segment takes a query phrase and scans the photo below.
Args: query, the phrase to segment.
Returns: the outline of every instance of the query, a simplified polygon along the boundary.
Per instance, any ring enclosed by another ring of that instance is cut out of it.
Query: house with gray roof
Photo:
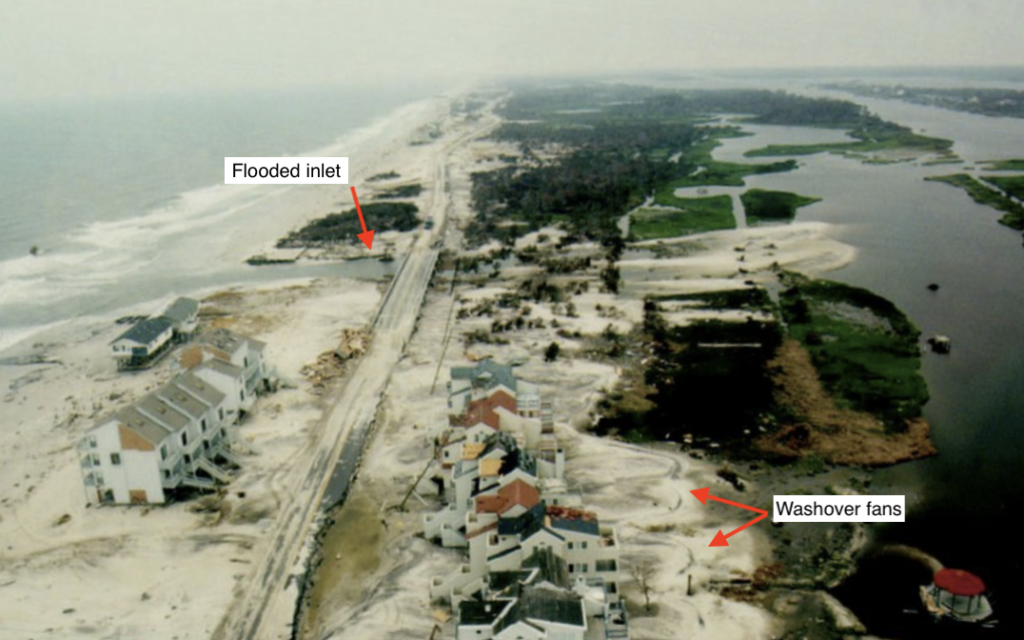
[[[570,640],[584,640],[587,628],[587,619],[582,598],[572,592],[528,586],[523,586],[516,597],[487,600],[481,602],[467,601],[460,604],[456,640],[545,640],[549,639]]]
[[[571,579],[563,560],[549,548],[535,550],[518,571],[494,572],[489,576],[485,587],[477,597],[461,601],[456,610],[456,640],[466,640],[478,638],[504,640],[529,638],[538,640],[570,638],[574,640],[607,640],[611,638],[628,639],[628,626],[623,609],[618,605],[605,602],[602,591],[593,589],[584,578]]]
[[[517,379],[511,366],[500,364],[488,358],[480,361],[469,367],[453,367],[450,371],[450,380],[448,384],[448,401],[449,413],[453,415],[463,415],[471,401],[485,399],[502,390],[516,400],[518,414],[527,417],[539,417],[541,408],[539,391],[536,385]]]
[[[179,297],[162,312],[161,316],[171,321],[175,340],[179,342],[187,341],[195,332],[198,326],[198,315],[200,303],[196,300],[184,297]]]
[[[169,351],[174,333],[173,324],[169,319],[161,317],[145,319],[135,324],[110,343],[111,352],[115,359],[120,370],[141,369],[150,367]]]
[[[493,500],[483,501],[478,496],[475,510],[466,516],[464,528],[461,532],[469,547],[469,560],[447,576],[434,578],[430,584],[431,598],[448,600],[456,607],[460,601],[481,592],[488,576],[496,572],[518,571],[526,560],[539,550],[549,550],[565,562],[569,575],[599,585],[608,604],[620,601],[618,584],[621,579],[619,561],[620,548],[615,528],[601,525],[595,514],[578,508],[549,505],[543,500],[527,505],[525,509],[496,513],[486,505],[496,504]]]
[[[184,369],[195,369],[201,365],[207,364],[216,374],[237,378],[238,386],[230,391],[237,399],[239,415],[249,410],[255,401],[256,396],[264,390],[272,387],[272,375],[264,357],[265,343],[233,332],[227,329],[220,328],[201,335],[195,343],[187,346],[180,351],[179,364]],[[210,382],[214,382],[214,372],[208,376],[204,375]]]
[[[92,504],[161,504],[171,498],[176,491],[186,488],[208,490],[231,480],[231,473],[224,467],[239,464],[239,459],[231,448],[240,442],[234,431],[239,413],[238,388],[244,393],[243,369],[217,360],[179,374],[169,382],[135,402],[99,420],[78,443],[78,451],[87,501]],[[226,393],[219,388],[217,375],[212,382],[203,376],[219,367],[234,377],[235,385]]]

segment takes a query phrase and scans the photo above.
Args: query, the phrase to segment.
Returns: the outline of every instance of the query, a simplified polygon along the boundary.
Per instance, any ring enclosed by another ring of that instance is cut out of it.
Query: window
[[[93,467],[94,466],[100,466],[101,464],[101,460],[99,455],[97,454],[91,454],[91,459]]]
[[[88,439],[88,446],[91,448],[96,448],[97,446],[97,441],[95,436],[89,436]]]
[[[221,406],[218,410],[219,419],[222,421],[224,420],[224,411],[222,407]]]
[[[170,475],[170,470],[165,469],[164,471],[163,469],[163,476],[165,479],[169,479],[171,474]]]
[[[162,445],[160,449],[161,460],[166,460],[168,456],[168,452],[167,447],[166,445]]]
[[[569,564],[568,565],[568,571],[570,574],[575,572],[575,565],[571,563]]]
[[[583,549],[587,549],[588,544],[587,541],[582,541],[581,544],[581,548]]]
[[[244,389],[240,391],[240,399],[243,400],[245,399],[245,393]]]
[[[207,422],[205,418],[204,417],[201,421],[201,430],[204,434],[207,430]]]
[[[181,436],[181,440],[182,446],[186,446],[188,443],[188,436],[187,431],[183,431]]]
[[[102,474],[101,473],[97,473],[93,476],[95,477],[95,481],[97,486],[102,486],[104,483],[104,479]]]
[[[111,453],[110,456],[111,464],[114,465],[120,465],[121,463],[121,458],[119,453]]]
[[[567,547],[568,545],[568,549],[571,550],[574,548],[574,543],[571,541],[569,541]]]
[[[617,562],[613,559],[608,559],[606,560],[597,560],[595,563],[595,571],[602,572],[617,571]]]

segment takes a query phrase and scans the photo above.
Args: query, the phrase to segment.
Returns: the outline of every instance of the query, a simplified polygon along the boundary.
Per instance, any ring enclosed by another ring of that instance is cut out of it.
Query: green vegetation
[[[564,128],[545,123],[504,125],[495,135],[500,139],[518,142],[523,152],[523,162],[492,171],[473,174],[473,204],[478,217],[468,231],[470,239],[480,242],[497,238],[506,240],[524,227],[528,232],[556,222],[566,228],[574,239],[585,238],[599,241],[618,234],[617,219],[643,202],[646,196],[666,182],[693,169],[665,159],[664,149],[684,150],[700,135],[688,124],[667,124],[645,121],[627,123],[597,122],[592,128]],[[533,148],[547,144],[555,144],[571,150],[550,161],[539,163]],[[520,222],[520,229],[510,226],[509,222]]]
[[[1007,160],[985,161],[982,165],[982,169],[989,171],[1024,171],[1024,159],[1009,159]]]
[[[808,279],[798,274],[783,272],[780,281],[785,288],[776,307],[765,289],[759,287],[648,298],[637,346],[648,351],[647,364],[636,373],[627,373],[628,383],[608,394],[599,404],[602,417],[596,429],[599,433],[617,433],[631,439],[680,439],[685,433],[727,445],[730,455],[766,455],[751,433],[796,425],[807,434],[807,417],[797,413],[778,392],[780,367],[789,366],[775,359],[786,336],[803,344],[825,389],[840,406],[871,414],[880,419],[891,433],[905,431],[909,419],[919,416],[929,393],[920,372],[919,330],[892,303],[868,291],[835,282]],[[773,320],[737,322],[705,321],[683,326],[670,325],[661,311],[673,302],[699,303],[709,308],[768,312]]]
[[[740,196],[744,206],[748,223],[755,224],[769,222],[790,221],[795,217],[797,209],[820,201],[820,198],[804,196],[789,192],[773,191],[758,189],[752,189],[747,191]]]
[[[658,301],[678,301],[700,303],[702,307],[721,310],[726,309],[759,310],[759,311],[772,312],[773,306],[770,297],[765,289],[758,287],[747,287],[745,288],[663,296],[659,297]]]
[[[680,198],[672,197],[672,201],[678,208],[672,209],[643,208],[630,215],[630,231],[633,238],[639,240],[673,237],[724,229],[732,229],[736,227],[731,198],[726,195],[698,198]]]
[[[789,160],[767,164],[744,164],[712,161],[709,154],[706,158],[698,158],[701,164],[697,171],[692,174],[676,179],[660,188],[655,194],[655,202],[659,204],[669,204],[668,200],[676,189],[692,187],[711,186],[745,186],[745,176],[793,171],[799,166],[795,160]]]
[[[367,182],[374,182],[398,178],[401,175],[393,170],[391,171],[379,173],[372,176],[367,179]]]
[[[1024,176],[983,176],[982,180],[994,186],[1002,191],[1009,196],[1020,200],[1024,199]]]
[[[934,166],[954,164],[959,164],[963,162],[961,158],[951,153],[947,154],[935,159],[922,162],[922,166]]]
[[[998,210],[1004,213],[998,222],[1016,230],[1024,230],[1024,207],[998,191],[987,186],[982,182],[967,174],[951,174],[953,175],[936,176],[925,178],[925,180],[945,183],[964,190],[975,202]],[[996,177],[987,177],[986,181],[998,186],[995,181],[1001,179]]]
[[[759,164],[716,162],[711,154],[722,138],[746,135],[735,126],[718,124],[718,114],[745,114],[749,122],[843,128],[862,138],[847,145],[850,150],[915,146],[945,148],[951,143],[913,135],[909,130],[873,117],[862,107],[846,101],[802,97],[780,92],[754,90],[682,91],[607,84],[519,88],[497,111],[507,119],[492,137],[517,146],[518,154],[505,156],[505,167],[472,174],[472,200],[476,217],[467,230],[467,237],[475,244],[497,239],[510,246],[517,235],[555,224],[569,232],[564,244],[586,240],[603,241],[618,234],[617,220],[653,194],[657,204],[682,208],[673,193],[678,188],[720,185],[743,186],[745,176],[795,170],[796,160]],[[720,217],[715,222],[703,221],[693,229],[728,228]],[[688,228],[676,215],[661,223]]]
[[[473,175],[473,202],[478,218],[467,232],[471,240],[479,242],[496,238],[508,241],[523,230],[534,230],[549,224],[558,224],[570,232],[570,242],[581,238],[600,240],[616,234],[615,219],[642,203],[648,194],[657,193],[657,202],[671,205],[672,191],[678,187],[741,184],[747,174],[794,170],[795,161],[756,165],[713,162],[710,154],[721,138],[745,135],[734,126],[704,126],[712,113],[749,113],[759,122],[785,123],[794,121],[835,126],[855,120],[862,108],[847,102],[804,98],[779,92],[753,91],[712,91],[682,92],[621,85],[578,85],[518,90],[498,111],[509,120],[495,134],[495,138],[519,145],[520,155],[509,167]],[[550,149],[560,152],[551,160]]]
[[[903,150],[926,153],[948,154],[953,143],[949,140],[928,137],[913,133],[909,128],[881,120],[875,116],[865,116],[857,126],[848,132],[857,141],[790,145],[773,145],[749,151],[745,155],[749,157],[760,157],[806,155],[826,152],[843,154]]]
[[[359,243],[357,236],[362,230],[355,209],[350,209],[343,212],[332,213],[311,222],[301,229],[291,233],[277,243],[277,248],[292,248],[314,246],[323,246],[340,243]],[[378,232],[390,230],[409,231],[417,227],[419,223],[417,216],[418,208],[411,203],[370,203],[362,205],[364,216],[372,221],[374,229]]]
[[[397,199],[414,198],[420,195],[422,191],[422,186],[419,183],[404,185],[385,190],[375,195],[380,199]]]
[[[556,342],[551,342],[545,351],[545,362],[553,362],[557,360],[561,350],[560,345]]]
[[[928,396],[927,387],[919,372],[920,365],[919,330],[894,304],[868,291],[836,282],[807,279],[796,274],[788,274],[789,286],[780,296],[781,309],[790,336],[798,340],[808,350],[823,385],[837,400],[853,409],[870,413],[880,418],[892,432],[905,430],[907,420],[919,416]]]

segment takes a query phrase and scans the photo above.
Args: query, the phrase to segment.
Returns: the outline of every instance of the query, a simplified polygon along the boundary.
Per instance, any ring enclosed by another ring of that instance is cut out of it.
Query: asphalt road
[[[392,282],[377,314],[371,347],[359,362],[326,419],[317,444],[307,452],[308,469],[303,476],[300,464],[283,492],[282,505],[274,525],[273,542],[259,568],[225,619],[216,638],[250,640],[291,638],[298,591],[292,584],[305,573],[305,562],[323,511],[343,500],[354,477],[380,403],[393,370],[413,332],[438,256],[435,242],[445,232],[450,199],[447,187],[447,159],[454,149],[494,127],[494,119],[481,118],[471,128],[453,135],[452,140],[442,143],[433,159],[432,201],[428,210],[435,227],[417,238]]]

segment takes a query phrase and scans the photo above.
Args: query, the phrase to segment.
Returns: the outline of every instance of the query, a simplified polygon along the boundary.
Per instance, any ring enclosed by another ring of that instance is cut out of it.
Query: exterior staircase
[[[204,471],[217,480],[223,483],[227,483],[231,481],[232,477],[229,473],[204,457],[200,457],[196,462],[196,467]]]

